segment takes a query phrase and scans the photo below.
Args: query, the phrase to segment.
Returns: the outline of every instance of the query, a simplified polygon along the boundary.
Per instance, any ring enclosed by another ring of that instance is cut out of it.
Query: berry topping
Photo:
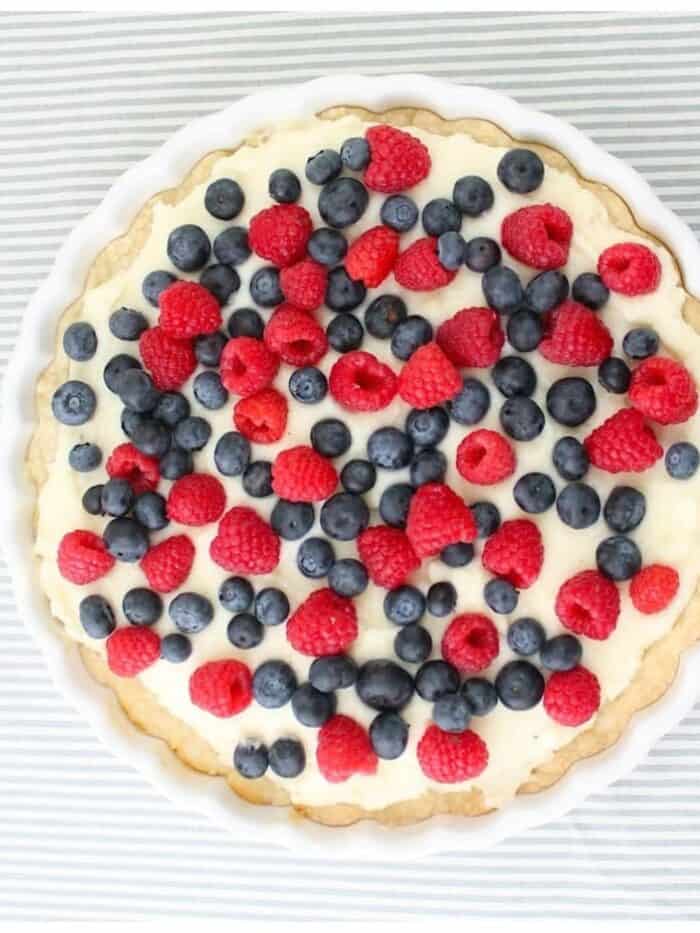
[[[223,486],[214,476],[193,473],[179,479],[171,487],[167,501],[167,514],[170,519],[189,526],[201,526],[218,520],[223,513],[226,502],[226,494]]]
[[[450,417],[459,424],[472,425],[481,421],[486,414],[490,406],[490,396],[489,391],[484,384],[475,378],[468,377],[463,380],[461,391],[448,403],[447,407]]]
[[[545,629],[537,620],[526,617],[517,620],[510,625],[507,632],[507,642],[512,651],[519,655],[528,657],[538,653],[542,648],[546,639]]]
[[[505,339],[497,313],[489,308],[464,308],[441,324],[437,331],[436,341],[446,355],[457,367],[488,367],[493,365],[499,358]]]
[[[496,678],[495,687],[499,699],[507,708],[518,711],[528,710],[537,705],[542,698],[545,686],[544,678],[538,669],[532,664],[526,661],[516,660],[508,663],[500,670]]]
[[[145,369],[149,372],[156,387],[164,391],[180,388],[190,377],[196,368],[197,362],[193,347],[190,341],[177,339],[169,335],[162,327],[157,326],[144,330],[139,339],[139,350]]]
[[[539,345],[539,350],[543,357],[551,362],[572,366],[596,366],[609,357],[614,342],[607,328],[593,311],[573,301],[567,300],[552,312],[547,322],[545,335]]]
[[[481,177],[472,175],[459,178],[454,184],[452,198],[461,213],[471,217],[478,217],[492,207],[494,202],[494,193],[489,183]]]
[[[402,368],[398,381],[398,392],[403,401],[417,409],[427,409],[452,398],[461,388],[462,382],[458,372],[436,342],[431,342],[418,348]]]
[[[686,368],[681,364],[669,358],[654,356],[642,362],[633,372],[629,392],[630,403],[646,417],[661,424],[674,424],[684,422],[696,412],[698,405],[698,395],[694,380]]]
[[[544,549],[540,532],[537,526],[530,519],[517,519],[504,522],[486,541],[482,555],[482,562],[485,568],[492,573],[507,580],[520,590],[532,586],[539,576],[544,557]]]
[[[370,160],[364,173],[363,180],[366,186],[373,191],[389,194],[393,194],[414,186],[427,177],[431,167],[431,159],[427,148],[419,139],[404,131],[389,125],[378,125],[369,128],[364,134],[370,150]]]
[[[633,540],[623,535],[615,535],[601,541],[596,550],[596,564],[601,573],[613,580],[620,581],[627,580],[634,576],[641,568],[642,558],[639,549]]]
[[[441,651],[444,658],[462,673],[476,673],[488,667],[499,653],[499,636],[496,627],[488,617],[475,613],[466,613],[454,618],[446,629],[441,642]]]
[[[79,607],[79,616],[82,627],[88,636],[97,639],[103,639],[110,635],[116,628],[113,610],[104,597],[97,595],[90,595],[81,600]]]
[[[414,692],[413,678],[405,669],[392,661],[379,659],[366,662],[359,670],[356,685],[357,695],[368,706],[379,711],[390,710],[399,711],[408,703]]]
[[[659,338],[657,333],[653,329],[646,327],[638,327],[631,330],[626,333],[622,344],[623,350],[628,357],[632,359],[645,359],[657,353],[659,348]]]
[[[265,444],[277,441],[283,436],[287,425],[288,405],[285,397],[275,389],[270,387],[259,390],[253,394],[239,400],[235,405],[233,415],[234,424],[242,436],[253,442]]]
[[[125,443],[116,447],[106,462],[106,472],[112,478],[127,480],[136,495],[148,491],[153,491],[158,484],[160,476],[158,462],[152,457],[146,456],[136,449],[133,444]]]
[[[311,447],[302,445],[282,451],[277,456],[272,467],[272,484],[275,494],[282,498],[295,502],[308,502],[321,501],[331,496],[337,485],[338,477],[333,465]]]
[[[591,463],[598,468],[612,473],[625,472],[641,472],[649,468],[663,455],[663,451],[650,427],[645,424],[643,415],[637,409],[621,409],[611,416],[584,439],[584,446]]]
[[[234,219],[242,210],[245,199],[242,188],[234,179],[222,178],[208,185],[205,194],[204,202],[206,210],[217,219],[228,220]]]
[[[194,560],[195,549],[189,537],[185,535],[175,535],[160,542],[152,547],[139,563],[148,581],[151,588],[159,593],[167,593],[177,589],[187,580]]]
[[[599,709],[601,696],[599,683],[597,677],[585,667],[579,665],[567,671],[558,671],[552,674],[546,684],[543,700],[545,710],[554,721],[565,726],[576,727],[588,721]]]
[[[500,181],[508,190],[518,194],[530,193],[540,186],[544,177],[544,165],[540,157],[534,151],[522,148],[517,148],[508,151],[501,159],[497,168],[497,174]]]
[[[397,712],[387,711],[380,714],[372,721],[369,732],[371,744],[374,751],[379,758],[390,760],[400,757],[407,745],[409,727]]]
[[[357,615],[352,600],[340,596],[327,587],[312,592],[297,608],[287,622],[286,629],[287,639],[294,649],[304,655],[315,657],[341,654],[356,640],[358,633]]]
[[[590,383],[585,379],[577,377],[568,377],[555,381],[549,388],[546,399],[547,410],[554,420],[568,427],[576,427],[588,419],[594,412],[596,408],[596,400],[595,393]]]
[[[614,245],[603,251],[598,260],[597,271],[604,284],[609,290],[628,296],[635,296],[655,291],[659,284],[661,276],[661,264],[656,255],[647,247],[641,244],[628,242]]]
[[[309,680],[314,687],[321,692],[329,693],[352,686],[356,682],[357,674],[357,665],[351,658],[344,655],[334,655],[317,658],[311,663],[309,670]]]
[[[185,224],[174,229],[169,235],[167,243],[167,254],[172,263],[179,269],[186,272],[196,271],[206,265],[211,251],[211,245],[208,237],[202,228],[193,224]]]
[[[376,585],[391,589],[404,583],[411,573],[419,567],[420,563],[408,537],[402,530],[384,525],[379,525],[367,529],[359,535],[357,543],[358,554],[365,567],[370,578]]]
[[[607,302],[610,294],[609,290],[600,277],[594,273],[583,273],[574,280],[572,287],[572,296],[574,300],[596,311],[601,309]]]
[[[215,563],[227,570],[238,573],[262,574],[271,572],[279,564],[280,544],[279,539],[271,527],[251,508],[239,506],[227,511],[219,523],[217,536],[211,541],[210,554]]]
[[[60,423],[70,426],[78,426],[84,424],[92,418],[97,405],[97,400],[93,389],[86,383],[79,380],[69,380],[57,388],[53,395],[51,402],[52,413]]]
[[[76,530],[63,536],[59,544],[57,557],[59,570],[64,578],[77,585],[84,585],[98,580],[111,570],[115,562],[115,558],[109,553],[100,537],[91,531]]]
[[[443,483],[429,483],[420,487],[413,496],[410,503],[407,521],[406,533],[416,555],[420,558],[437,555],[442,549],[448,545],[460,542],[471,542],[476,538],[477,529],[471,512],[459,496]]]
[[[75,322],[68,326],[64,333],[62,343],[65,354],[75,361],[87,361],[95,355],[98,343],[94,328],[88,322]],[[112,329],[112,322],[114,314],[110,318],[110,329]],[[131,314],[136,314],[139,312],[127,312]],[[128,309],[122,309],[125,313]]]
[[[162,292],[159,297],[160,312],[158,322],[161,329],[170,337],[183,340],[203,334],[211,334],[221,326],[221,315],[219,303],[209,290],[201,285],[188,281],[178,281]]]
[[[557,615],[563,626],[573,633],[597,640],[603,640],[609,637],[616,627],[620,609],[620,595],[614,583],[600,572],[593,570],[586,570],[578,573],[561,585],[556,598],[555,609]]]
[[[700,453],[694,444],[687,442],[677,442],[668,448],[665,458],[665,466],[669,476],[675,479],[683,480],[688,479],[695,475],[700,464]]]
[[[386,226],[379,225],[366,231],[351,244],[346,257],[345,266],[348,274],[353,280],[362,282],[367,288],[379,286],[391,272],[397,259],[399,247],[399,234]]]
[[[327,781],[335,783],[345,781],[354,774],[375,774],[377,766],[377,758],[366,732],[359,723],[345,715],[335,715],[322,726],[319,733],[316,757],[319,770]]]
[[[426,237],[415,241],[403,252],[399,256],[394,267],[394,275],[397,282],[403,287],[412,291],[431,291],[448,285],[454,278],[457,270],[448,270],[439,261],[437,249],[437,240],[432,237]]]
[[[659,564],[651,564],[641,569],[633,578],[630,585],[630,597],[635,608],[646,615],[664,611],[678,593],[679,583],[679,575],[674,568]]]
[[[404,195],[395,195],[388,198],[383,202],[380,212],[380,218],[383,224],[400,233],[406,232],[414,227],[418,220],[419,212],[417,205],[412,199]]]
[[[466,435],[460,443],[457,451],[456,466],[460,475],[470,483],[481,485],[492,485],[500,482],[512,474],[516,466],[516,458],[512,447],[505,437],[497,432],[485,429],[478,429]]]
[[[320,307],[323,303],[327,285],[327,268],[312,259],[305,259],[281,270],[280,276],[280,286],[286,301],[297,307],[306,311],[312,311]]]
[[[319,196],[318,203],[319,212],[322,218],[329,227],[342,229],[355,223],[364,214],[369,202],[369,195],[364,185],[355,178],[339,177],[325,184]]]
[[[189,682],[189,693],[191,701],[194,705],[220,718],[227,718],[242,712],[252,701],[252,677],[247,665],[237,660],[229,659],[206,662],[192,673]]]
[[[309,213],[301,206],[294,204],[278,204],[258,212],[249,222],[248,241],[251,249],[259,256],[282,268],[303,259],[313,226]]]
[[[249,337],[238,337],[229,341],[223,350],[220,363],[222,383],[229,391],[245,397],[267,387],[272,382],[278,371],[279,362],[277,354],[269,349],[267,345],[260,340]]]
[[[420,767],[429,779],[442,783],[457,783],[473,779],[482,773],[488,764],[488,749],[483,740],[474,732],[468,729],[457,734],[445,731],[433,723],[427,727],[417,746],[417,755]]]
[[[123,677],[135,677],[157,661],[160,656],[161,644],[159,636],[151,630],[142,626],[130,627],[116,629],[108,638],[106,643],[107,661],[110,670],[118,676]]]
[[[329,386],[331,394],[342,407],[348,410],[366,412],[379,410],[386,407],[393,399],[397,390],[397,377],[389,367],[382,363],[372,354],[362,351],[354,351],[346,354],[335,362],[329,375]]]
[[[509,254],[526,265],[539,269],[546,270],[556,269],[566,264],[573,231],[571,219],[565,211],[550,204],[541,204],[522,208],[504,218],[501,227],[501,239],[504,247]]]

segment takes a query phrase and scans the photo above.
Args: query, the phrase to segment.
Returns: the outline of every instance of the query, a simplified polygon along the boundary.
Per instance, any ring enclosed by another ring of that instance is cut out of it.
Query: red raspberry
[[[431,291],[445,286],[451,283],[457,274],[455,270],[448,270],[440,264],[437,254],[437,239],[430,237],[426,237],[415,241],[403,252],[398,256],[394,268],[394,276],[398,284],[412,291]]]
[[[272,466],[272,486],[276,495],[287,500],[297,502],[308,502],[321,501],[331,496],[335,489],[338,481],[337,473],[331,462],[322,456],[310,446],[301,445],[283,451],[278,454]]]
[[[219,303],[212,293],[205,287],[194,282],[181,280],[177,281],[162,292],[158,300],[160,310],[159,325],[163,331],[173,338],[186,339],[215,332],[221,325],[222,318]]]
[[[274,388],[270,387],[261,390],[245,398],[240,399],[235,405],[233,415],[234,424],[238,431],[251,441],[258,443],[273,443],[282,437],[286,428],[288,412],[288,404],[286,398]]]
[[[329,375],[329,388],[332,395],[341,406],[349,411],[366,412],[377,411],[386,407],[396,395],[398,382],[396,375],[391,368],[378,360],[373,354],[359,350],[346,353],[334,363]]]
[[[227,718],[242,712],[252,702],[252,678],[249,668],[243,662],[232,659],[224,659],[208,662],[200,666],[191,674],[189,682],[189,693],[191,701],[194,705],[220,718]]]
[[[427,409],[453,398],[462,387],[462,381],[458,372],[438,344],[433,341],[418,348],[404,365],[399,375],[398,390],[400,397],[408,404],[417,409]]]
[[[597,270],[605,285],[612,291],[629,296],[634,296],[656,291],[661,278],[661,265],[657,255],[647,247],[637,243],[626,242],[611,246],[602,252],[598,260]]]
[[[148,581],[151,588],[160,593],[167,593],[177,589],[187,580],[195,557],[195,548],[189,537],[185,535],[176,535],[162,541],[151,547],[145,556],[141,559],[140,566]]]
[[[387,194],[392,194],[414,186],[427,177],[431,167],[431,159],[428,149],[420,140],[408,133],[388,125],[375,125],[366,131],[365,136],[370,148],[370,161],[364,173],[363,179],[366,186],[371,190]]]
[[[245,336],[241,336],[228,341],[223,350],[220,362],[221,379],[225,387],[234,393],[245,397],[253,394],[271,384],[277,373],[279,366],[279,360],[276,354],[270,351],[263,341]]]
[[[477,528],[472,514],[461,498],[446,485],[441,483],[428,483],[419,487],[411,498],[407,521],[406,533],[417,556],[423,558],[436,555],[446,546],[460,542],[472,542],[477,536]]]
[[[107,551],[101,538],[93,532],[82,530],[76,530],[63,536],[59,544],[57,561],[60,573],[64,578],[77,585],[82,585],[94,582],[110,571],[115,562],[115,558]]]
[[[268,573],[275,569],[279,562],[280,544],[279,538],[272,529],[253,509],[246,507],[234,507],[227,512],[220,521],[217,535],[210,544],[210,554],[215,563],[227,570],[239,573],[261,574]]]
[[[290,304],[282,304],[273,314],[265,327],[264,340],[268,350],[277,355],[285,362],[297,367],[312,365],[318,362],[325,353],[328,345],[325,333],[313,316]]]
[[[674,568],[659,564],[652,564],[641,569],[633,578],[630,585],[630,595],[632,603],[637,610],[645,614],[651,614],[659,612],[667,608],[676,595],[679,587],[679,575]]]
[[[518,589],[525,589],[533,585],[540,573],[544,558],[544,551],[541,534],[537,526],[530,519],[516,519],[504,522],[486,541],[482,555],[483,566],[491,573],[507,580]]]
[[[499,654],[499,635],[494,623],[486,616],[475,613],[466,613],[453,618],[444,633],[441,644],[443,658],[463,673],[476,673],[486,669]]]
[[[131,626],[117,629],[106,640],[107,663],[111,671],[121,677],[133,677],[139,674],[157,661],[160,656],[160,638],[153,630],[143,626]]]
[[[477,429],[462,439],[457,450],[456,463],[457,469],[461,476],[469,482],[478,485],[495,485],[514,473],[516,465],[516,458],[513,448],[506,438],[498,432],[486,429]]]
[[[596,640],[606,640],[616,627],[620,609],[620,597],[616,584],[596,570],[588,570],[577,573],[562,584],[556,597],[555,612],[564,627],[575,633]]]
[[[600,706],[600,686],[597,677],[585,667],[579,665],[571,670],[555,672],[549,677],[544,691],[543,702],[545,710],[554,721],[565,726],[576,727],[586,722],[596,713]]]
[[[322,588],[311,593],[297,608],[288,620],[286,628],[287,639],[294,649],[304,655],[318,657],[344,653],[358,636],[358,628],[356,611],[351,599],[340,596],[329,588]]]
[[[664,425],[682,423],[692,416],[698,408],[698,395],[694,380],[686,368],[681,364],[669,358],[653,356],[643,361],[633,372],[629,392],[630,403],[644,415],[650,419]]]
[[[526,265],[542,270],[554,269],[565,265],[568,259],[569,249],[573,232],[573,226],[569,215],[561,209],[551,204],[542,204],[524,207],[505,217],[501,226],[501,239],[504,247],[512,256]]]
[[[307,244],[312,232],[313,226],[311,217],[306,209],[296,204],[278,204],[265,209],[256,214],[250,221],[248,235],[249,247],[259,256],[282,268],[289,266],[304,258]]]
[[[433,724],[427,727],[417,746],[417,757],[423,773],[432,780],[442,783],[458,783],[477,777],[485,770],[489,759],[488,749],[482,738],[470,729],[460,733],[448,733]]]
[[[613,345],[612,337],[598,315],[589,309],[571,300],[566,300],[547,317],[545,335],[539,346],[539,350],[543,357],[551,362],[573,366],[596,366],[610,355]]]
[[[163,328],[156,326],[143,331],[139,339],[139,350],[145,369],[149,372],[156,387],[163,391],[178,390],[189,378],[198,365],[191,341],[177,339],[167,334]]]
[[[443,351],[457,367],[490,367],[499,359],[505,339],[497,312],[488,308],[472,307],[463,309],[441,324],[437,331],[436,340]]]
[[[308,311],[312,311],[318,308],[323,304],[327,285],[327,268],[311,259],[305,259],[293,265],[283,269],[280,274],[280,286],[286,301],[299,308]]]
[[[421,565],[405,532],[397,528],[379,525],[367,529],[358,536],[357,547],[359,556],[366,568],[370,579],[377,585],[388,589],[392,589],[404,583],[410,574]]]
[[[380,225],[366,231],[350,245],[345,261],[345,268],[351,279],[363,282],[366,287],[370,288],[379,286],[393,269],[399,251],[399,234],[390,228]]]
[[[368,735],[359,723],[345,715],[334,715],[321,728],[319,732],[316,756],[319,769],[327,781],[335,783],[341,782],[349,778],[354,774],[374,774],[377,768],[378,760],[370,742]]]
[[[117,478],[127,480],[136,494],[156,490],[160,477],[158,459],[146,455],[141,452],[131,443],[123,443],[114,448],[106,464],[106,470],[110,478]]]
[[[226,502],[226,496],[224,488],[220,481],[212,475],[193,473],[182,477],[174,482],[168,495],[167,504],[167,514],[170,519],[189,526],[200,526],[218,520],[223,513]]]
[[[584,446],[592,464],[601,469],[611,473],[626,472],[641,472],[652,466],[663,454],[663,450],[657,441],[653,431],[645,422],[642,414],[635,409],[621,409],[607,419],[584,439]]]

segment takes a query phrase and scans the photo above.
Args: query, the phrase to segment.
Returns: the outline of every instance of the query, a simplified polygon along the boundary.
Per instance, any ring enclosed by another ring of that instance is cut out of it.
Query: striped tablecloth
[[[461,82],[485,84],[572,122],[643,173],[670,207],[700,231],[700,16],[674,15],[654,17],[601,13],[384,15],[212,14],[201,16],[106,16],[91,14],[9,14],[0,19],[0,368],[13,350],[26,300],[46,274],[59,243],[125,169],[147,155],[181,124],[259,88],[349,69],[371,73],[421,70]],[[609,917],[700,919],[700,707],[658,745],[638,770],[563,820],[479,854],[449,853],[406,866],[383,861],[325,862],[234,839],[164,801],[130,767],[116,762],[50,684],[44,664],[18,618],[6,569],[0,565],[0,917],[25,919],[215,917],[333,920],[368,916]]]

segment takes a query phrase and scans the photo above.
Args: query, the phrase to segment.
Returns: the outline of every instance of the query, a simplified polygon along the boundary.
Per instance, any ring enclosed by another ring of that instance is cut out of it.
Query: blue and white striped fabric
[[[151,152],[180,125],[262,87],[348,70],[370,73],[424,71],[460,82],[485,84],[570,121],[641,171],[671,208],[700,231],[700,15],[637,16],[607,13],[489,13],[423,16],[214,13],[201,16],[104,16],[93,14],[11,14],[0,17],[0,365],[12,352],[26,300],[46,274],[60,241],[124,170]],[[449,853],[414,863],[325,861],[230,838],[203,820],[178,812],[126,765],[117,763],[51,686],[42,660],[16,613],[7,571],[0,565],[0,916],[24,920],[192,917],[270,918],[281,921],[442,916],[679,919],[700,921],[700,705],[631,775],[560,821],[480,854]]]

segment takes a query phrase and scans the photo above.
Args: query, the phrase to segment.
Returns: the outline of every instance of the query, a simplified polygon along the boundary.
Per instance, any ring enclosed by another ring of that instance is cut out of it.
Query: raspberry
[[[163,328],[156,326],[143,331],[139,339],[139,350],[145,369],[149,372],[156,387],[163,391],[178,390],[189,378],[195,370],[197,362],[191,341],[177,339],[169,335]]]
[[[117,478],[127,480],[137,495],[147,491],[153,491],[157,487],[160,477],[158,459],[142,454],[132,443],[124,443],[115,447],[106,463],[106,470],[110,478]]]
[[[370,147],[370,161],[364,173],[363,179],[366,186],[371,190],[387,194],[392,194],[414,186],[428,176],[431,166],[431,161],[428,149],[420,140],[408,133],[389,125],[378,125],[369,128],[364,135]]]
[[[460,733],[448,733],[433,724],[427,727],[417,746],[417,757],[423,773],[432,780],[442,783],[457,783],[474,778],[481,774],[487,766],[489,757],[487,746],[481,738],[471,730],[466,730]]]
[[[493,485],[502,481],[514,472],[516,465],[516,458],[513,448],[506,438],[498,432],[487,429],[477,429],[463,438],[457,450],[456,464],[459,474],[470,483],[481,485]]]
[[[597,271],[606,286],[612,291],[629,296],[641,295],[655,291],[659,284],[661,276],[661,265],[657,256],[646,246],[636,243],[627,242],[614,245],[603,251],[598,260]]]
[[[641,472],[652,466],[663,455],[663,450],[657,441],[653,431],[645,422],[642,414],[635,409],[621,409],[607,419],[584,439],[584,446],[591,463],[600,469],[613,473],[624,472]]]
[[[223,350],[220,362],[221,379],[225,387],[234,393],[245,397],[267,387],[276,376],[279,366],[279,359],[262,341],[251,337],[241,336],[228,341]]]
[[[227,512],[220,521],[217,535],[210,544],[210,554],[215,563],[227,570],[239,573],[262,574],[271,572],[279,564],[280,546],[279,539],[272,529],[253,509],[246,507],[234,507]]]
[[[606,640],[616,627],[620,609],[620,598],[618,590],[613,582],[596,570],[586,570],[578,573],[566,581],[559,589],[555,604],[555,611],[563,626],[572,632],[597,640]]]
[[[334,715],[322,726],[319,732],[316,756],[319,769],[327,781],[335,783],[344,781],[354,774],[374,774],[377,768],[378,760],[370,742],[368,735],[359,723],[346,715]]]
[[[61,575],[66,579],[75,584],[80,585],[91,583],[105,575],[111,569],[115,562],[115,558],[107,551],[101,538],[92,532],[83,530],[77,530],[63,535],[58,548],[58,565]]]
[[[430,237],[426,237],[415,241],[397,258],[394,268],[394,276],[398,284],[412,291],[430,291],[449,285],[456,276],[456,270],[448,270],[439,263],[437,252],[437,239]]]
[[[507,580],[518,589],[525,589],[533,585],[540,573],[544,558],[544,551],[541,534],[537,526],[530,519],[516,519],[504,522],[486,541],[482,556],[483,566],[491,573]]]
[[[597,365],[610,356],[614,342],[607,328],[593,311],[571,300],[566,300],[553,311],[546,319],[546,333],[539,345],[539,350],[543,357],[551,362],[573,366],[590,366]]]
[[[659,564],[652,564],[641,569],[633,578],[630,585],[630,597],[635,608],[642,613],[651,614],[659,612],[665,609],[675,597],[679,587],[679,575],[674,568]]]
[[[420,563],[406,534],[400,529],[383,525],[367,528],[358,538],[357,545],[358,553],[367,570],[369,577],[376,585],[391,589],[403,584],[411,573],[419,567]]]
[[[286,428],[288,411],[288,404],[285,397],[275,389],[270,387],[258,391],[251,395],[241,399],[235,405],[233,415],[234,424],[238,431],[251,441],[258,443],[273,443],[282,437]]]
[[[262,210],[251,219],[248,232],[248,239],[250,247],[256,254],[282,268],[293,264],[304,258],[307,244],[312,232],[313,226],[311,217],[306,209],[296,204],[278,204]]]
[[[331,496],[337,485],[338,477],[332,463],[311,447],[302,445],[279,452],[273,464],[272,471],[272,486],[276,495],[287,500],[297,502],[308,502],[321,501]]]
[[[499,359],[505,339],[500,323],[498,313],[490,308],[472,307],[463,309],[441,324],[436,333],[436,341],[443,351],[457,367],[490,367]]]
[[[299,308],[308,311],[316,310],[323,304],[327,283],[327,268],[311,259],[305,259],[281,270],[280,276],[280,286],[286,301]]]
[[[193,473],[182,477],[174,482],[168,495],[167,504],[167,514],[170,519],[189,526],[200,526],[218,520],[223,513],[226,502],[226,494],[220,481],[211,475]]]
[[[458,372],[438,344],[433,341],[418,348],[404,365],[399,375],[398,390],[400,397],[408,404],[417,409],[425,409],[435,406],[452,398],[462,388],[462,381]]]
[[[549,677],[544,691],[543,702],[547,714],[556,722],[562,725],[573,727],[581,725],[590,719],[600,707],[600,686],[597,677],[585,667],[579,665],[570,670],[555,672]]]
[[[377,411],[386,407],[396,395],[398,380],[392,369],[378,360],[373,354],[363,351],[351,351],[340,357],[334,364],[330,372],[329,381],[330,392],[339,404],[347,410],[361,412]]]
[[[287,639],[294,649],[300,653],[308,656],[319,657],[344,653],[357,637],[358,627],[355,607],[350,599],[338,595],[329,588],[324,588],[312,592],[297,608],[287,622],[286,631]]]
[[[496,627],[488,617],[475,613],[466,613],[453,618],[444,633],[441,644],[443,658],[463,673],[475,673],[486,669],[499,654],[499,636]]]
[[[159,325],[163,331],[173,338],[186,339],[215,332],[221,325],[221,313],[219,303],[211,292],[203,286],[193,281],[177,281],[161,293],[158,300],[160,310]]]
[[[266,325],[264,335],[265,344],[272,353],[276,354],[285,362],[297,367],[316,364],[325,353],[328,345],[325,332],[314,318],[306,312],[289,304],[283,304],[278,307]]]
[[[443,483],[428,483],[419,487],[411,499],[407,520],[406,533],[417,556],[423,558],[436,555],[446,546],[460,542],[472,542],[477,536],[477,528],[471,511],[459,496]]]
[[[367,288],[379,286],[393,269],[399,251],[399,234],[387,227],[380,225],[366,231],[350,245],[345,261],[345,267],[348,275],[355,281],[362,281]]]
[[[195,557],[195,549],[189,537],[185,535],[176,535],[162,541],[151,547],[139,564],[142,569],[152,589],[160,593],[167,593],[179,588],[188,578]]]
[[[569,215],[561,209],[551,204],[525,206],[503,218],[501,229],[501,239],[504,247],[512,256],[526,265],[542,270],[548,270],[558,268],[566,264],[573,231],[573,226]]]
[[[189,678],[189,693],[191,701],[194,705],[220,718],[230,717],[243,711],[252,701],[252,678],[249,668],[243,662],[232,659],[226,659],[207,662],[196,669]]]
[[[642,362],[633,372],[628,394],[630,403],[648,418],[664,425],[682,423],[692,416],[698,408],[698,395],[694,380],[686,368],[681,364],[669,358],[653,356]]]
[[[106,642],[107,662],[111,671],[121,677],[131,677],[136,676],[156,662],[160,656],[160,638],[153,630],[143,626],[130,626],[116,629],[108,638]]]

